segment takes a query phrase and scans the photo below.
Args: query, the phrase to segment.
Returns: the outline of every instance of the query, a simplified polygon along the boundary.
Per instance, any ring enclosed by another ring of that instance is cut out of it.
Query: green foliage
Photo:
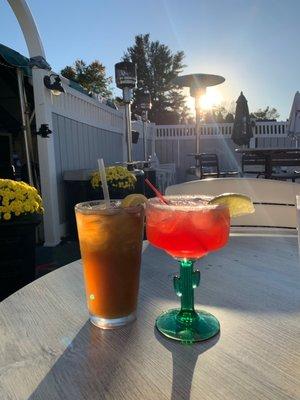
[[[89,92],[92,92],[100,95],[106,98],[110,97],[112,93],[109,86],[112,82],[112,77],[106,77],[106,72],[105,68],[101,62],[96,60],[87,65],[83,60],[77,59],[72,66],[67,66],[61,70],[61,75],[80,84],[82,86]]]
[[[231,114],[225,105],[219,105],[210,110],[203,113],[203,118],[205,123],[218,123],[233,122],[234,118],[232,112]]]
[[[233,105],[233,103],[229,104],[223,104],[203,113],[203,119],[205,123],[230,123],[234,122],[234,118],[235,112]],[[258,109],[257,111],[250,113],[250,118],[256,119],[256,121],[277,120],[280,116],[276,108],[272,107],[267,107],[263,109]]]
[[[276,108],[267,106],[265,109],[261,109],[261,108],[256,111],[251,113],[249,117],[254,118],[258,121],[271,120],[276,120],[278,119],[280,115],[277,110]]]
[[[151,94],[152,104],[152,108],[149,114],[149,119],[158,124],[176,124],[186,117],[188,110],[185,104],[185,97],[179,87],[173,84],[172,80],[180,74],[185,66],[183,62],[185,54],[181,51],[173,53],[169,47],[157,41],[151,41],[149,34],[136,35],[133,45],[128,48],[123,58],[126,61],[130,61],[137,64],[137,74],[138,78],[137,89],[134,96],[134,100],[132,108],[133,113],[140,114],[139,105],[140,97],[144,89],[147,88]]]

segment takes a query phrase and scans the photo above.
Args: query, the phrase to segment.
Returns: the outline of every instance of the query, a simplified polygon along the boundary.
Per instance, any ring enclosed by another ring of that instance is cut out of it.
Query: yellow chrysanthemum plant
[[[36,188],[24,182],[5,179],[0,179],[0,222],[12,221],[32,217],[36,217],[44,212],[42,200]]]
[[[135,188],[136,184],[136,179],[135,175],[122,166],[110,166],[105,168],[106,172],[107,181],[110,192],[133,192]],[[101,181],[99,171],[92,173],[91,178],[91,185],[94,190],[101,188]]]

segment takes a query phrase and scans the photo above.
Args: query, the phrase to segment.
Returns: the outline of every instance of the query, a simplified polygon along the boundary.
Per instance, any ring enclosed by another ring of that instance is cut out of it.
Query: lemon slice
[[[148,200],[147,199],[144,195],[140,194],[131,194],[127,196],[121,201],[121,207],[125,208],[128,207],[137,206],[142,204],[146,204]]]
[[[228,206],[231,218],[240,216],[248,214],[254,213],[255,209],[252,200],[247,196],[242,194],[234,193],[225,193],[215,197],[209,201],[209,204],[216,205],[214,204],[220,205],[224,205]]]

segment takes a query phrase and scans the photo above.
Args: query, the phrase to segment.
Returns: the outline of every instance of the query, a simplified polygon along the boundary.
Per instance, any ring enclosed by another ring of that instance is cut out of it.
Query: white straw
[[[101,158],[96,161],[98,161],[98,165],[102,187],[104,198],[106,208],[109,208],[110,206],[110,200],[107,182],[105,168],[104,162],[103,158]]]

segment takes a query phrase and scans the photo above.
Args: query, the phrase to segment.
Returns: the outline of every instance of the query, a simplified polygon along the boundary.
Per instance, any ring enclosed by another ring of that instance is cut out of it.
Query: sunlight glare
[[[200,108],[204,110],[210,110],[214,107],[220,105],[223,100],[222,94],[221,94],[217,88],[213,87],[208,87],[210,88],[207,88],[206,94],[200,98]]]
[[[188,107],[192,114],[194,114],[195,110],[195,99],[193,97],[189,96],[187,96],[186,99],[186,106]]]
[[[223,97],[220,91],[215,87],[208,87],[206,91],[206,94],[200,97],[199,102],[200,108],[207,111],[212,109],[215,107],[219,106],[223,101]],[[195,99],[187,94],[185,102],[191,113],[194,114],[195,110]]]

